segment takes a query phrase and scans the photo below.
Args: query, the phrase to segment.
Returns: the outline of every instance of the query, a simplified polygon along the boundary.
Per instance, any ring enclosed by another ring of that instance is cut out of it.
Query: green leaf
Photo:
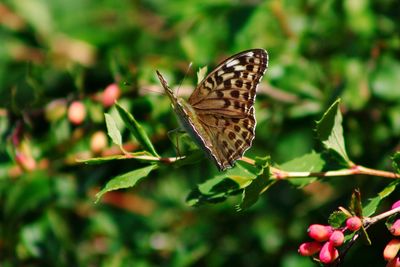
[[[185,156],[173,163],[173,167],[179,167],[187,165],[194,164],[200,161],[205,159],[205,155],[203,151],[199,148],[189,134],[185,132],[180,129],[176,129],[168,132],[168,136],[171,141],[175,146],[177,155],[180,156]]]
[[[363,209],[363,215],[367,217],[372,216],[375,212],[378,206],[383,199],[387,197],[394,192],[397,186],[400,182],[399,178],[397,179],[384,188],[377,196],[369,200],[369,202]]]
[[[236,167],[228,170],[223,174],[221,174],[221,176],[225,176],[234,181],[239,185],[240,189],[242,189],[250,185],[253,179],[254,180],[257,176],[257,171],[258,170],[253,167],[249,167],[244,164],[240,162],[236,163]]]
[[[339,107],[340,99],[337,99],[331,106],[324,114],[321,120],[317,121],[316,129],[319,140],[324,144],[325,148],[334,151],[345,161],[348,166],[352,166],[352,163],[348,157],[345,147],[342,124],[342,116]]]
[[[244,188],[242,200],[238,206],[238,210],[242,210],[247,209],[257,202],[259,198],[260,194],[266,190],[276,182],[276,180],[271,180],[270,178],[269,157],[265,158],[260,158],[256,159],[256,164],[260,169],[259,173],[256,178],[252,180],[250,184]]]
[[[393,215],[386,219],[385,224],[385,225],[390,232],[390,229],[394,223],[398,220],[398,214],[393,214]]]
[[[42,209],[44,203],[48,203],[52,197],[52,180],[43,173],[39,172],[35,172],[27,175],[18,180],[16,180],[14,185],[7,193],[2,209],[5,215],[8,219],[11,222],[25,215],[29,212],[31,212]]]
[[[400,84],[400,66],[399,61],[389,56],[384,56],[378,63],[376,70],[372,73],[371,78],[371,87],[373,95],[384,100],[391,101],[389,102],[395,101],[399,101],[400,97],[400,90],[396,89],[396,85]]]
[[[235,167],[217,175],[212,178],[201,184],[196,188],[191,191],[186,200],[187,203],[192,206],[196,206],[208,203],[217,203],[225,200],[228,196],[235,195],[239,194],[243,188],[251,184],[252,180],[255,179],[256,175],[240,164],[242,163],[237,163]]]
[[[173,166],[178,168],[183,166],[196,164],[197,163],[205,159],[205,156],[203,151],[199,149],[196,149],[185,155],[185,157],[176,161],[172,164]]]
[[[392,158],[393,162],[392,164],[394,169],[395,169],[396,172],[400,174],[400,153],[398,150],[393,156]]]
[[[362,216],[363,218],[363,213],[361,201],[361,194],[359,190],[360,189],[355,189],[351,197],[351,199],[349,207],[351,212],[355,215],[361,218]]]
[[[106,113],[104,114],[107,128],[107,132],[111,139],[112,139],[113,143],[119,146],[122,146],[122,137],[120,132],[116,125],[116,123],[112,116]]]
[[[340,63],[343,68],[343,77],[346,81],[343,85],[343,89],[341,96],[344,103],[348,109],[353,110],[360,110],[364,108],[371,96],[369,90],[365,90],[359,89],[365,87],[368,82],[369,74],[366,70],[365,62],[360,58],[341,58],[336,60]]]
[[[101,164],[105,163],[109,161],[117,160],[128,159],[126,156],[127,155],[112,155],[114,156],[102,157],[86,159],[77,159],[77,162],[88,164],[93,164],[91,165],[97,164]]]
[[[299,157],[293,159],[280,165],[280,169],[287,171],[313,172],[317,172],[322,171],[325,164],[326,163],[321,154],[312,151],[312,152]],[[315,177],[309,177],[305,178],[298,178],[288,179],[289,182],[299,187],[302,187],[309,184],[313,182],[318,178]]]
[[[77,162],[85,163],[86,164],[100,164],[115,160],[131,160],[133,159],[140,160],[148,162],[159,162],[159,159],[153,156],[148,152],[144,151],[140,151],[142,152],[129,153],[122,155],[114,155],[106,157],[102,157],[86,159],[77,159]]]
[[[237,206],[238,210],[243,210],[248,208],[258,200],[260,194],[261,194],[277,181],[269,179],[270,175],[269,166],[269,157],[264,158],[256,158],[256,167],[239,162],[237,163],[235,167],[217,175],[213,178],[206,181],[191,192],[187,198],[187,203],[192,206],[210,203],[215,203],[223,201],[229,196],[236,195],[242,192],[242,199],[239,205]]]
[[[334,211],[334,212],[330,214],[328,221],[329,225],[330,225],[335,228],[339,228],[340,227],[344,224],[345,220],[349,217],[342,211]]]
[[[362,224],[361,231],[362,235],[361,236],[362,238],[366,244],[367,245],[371,245],[372,243],[369,236],[367,231],[363,225]]]
[[[117,103],[116,102],[116,107],[119,114],[127,127],[135,137],[145,150],[149,151],[153,156],[159,157],[159,156],[155,150],[147,134],[142,127],[135,119],[130,113]]]
[[[192,151],[199,150],[199,149],[198,145],[194,142],[194,139],[190,137],[190,135],[186,132],[178,128],[179,129],[175,129],[168,132],[168,136],[170,140],[174,145],[175,146],[178,153],[179,154],[183,154],[183,155],[191,153]]]
[[[191,206],[198,206],[209,203],[216,203],[224,201],[230,195],[237,194],[240,192],[239,185],[234,181],[225,177],[226,178],[214,178],[209,180],[205,183],[198,187],[192,190],[189,194],[186,199],[187,204]],[[209,190],[204,190],[207,186]]]
[[[97,203],[104,194],[110,191],[112,191],[120,189],[129,188],[135,186],[138,181],[143,178],[147,176],[150,172],[158,167],[157,165],[149,165],[149,166],[131,171],[121,175],[115,177],[111,179],[101,191],[96,194],[96,199],[95,203]]]
[[[198,84],[206,77],[208,68],[209,67],[205,66],[201,68],[200,68],[197,73],[197,82]]]

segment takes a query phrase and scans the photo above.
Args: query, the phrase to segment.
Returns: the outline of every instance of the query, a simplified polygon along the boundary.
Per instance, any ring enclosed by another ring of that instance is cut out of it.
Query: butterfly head
[[[166,80],[165,79],[157,69],[156,71],[157,75],[166,93],[170,99],[172,103],[173,104],[177,102],[176,96],[174,94],[172,90],[169,86]]]

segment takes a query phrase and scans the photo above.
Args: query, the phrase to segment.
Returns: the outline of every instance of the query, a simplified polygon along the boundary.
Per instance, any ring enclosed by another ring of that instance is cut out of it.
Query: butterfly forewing
[[[263,49],[254,49],[239,53],[227,59],[218,65],[198,86],[194,92],[193,92],[188,101],[194,108],[206,98],[212,99],[216,98],[220,100],[221,106],[225,105],[222,99],[231,98],[235,98],[238,96],[237,92],[239,92],[239,96],[245,99],[250,99],[254,101],[255,94],[257,86],[266,70],[268,63],[268,53]],[[228,91],[228,93],[233,95],[223,95],[224,91]]]
[[[254,111],[254,104],[257,87],[267,68],[268,64],[268,55],[266,51],[262,49],[254,49],[239,53],[227,59],[221,63],[199,84],[190,97],[187,103],[177,99],[171,93],[165,81],[158,72],[160,80],[170,97],[173,105],[182,123],[189,132],[194,136],[198,143],[208,155],[213,160],[221,171],[232,166],[237,159],[241,158],[244,153],[251,145],[254,138],[256,121]]]

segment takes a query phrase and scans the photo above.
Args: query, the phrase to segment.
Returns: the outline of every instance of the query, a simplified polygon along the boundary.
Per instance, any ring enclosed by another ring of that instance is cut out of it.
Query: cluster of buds
[[[112,83],[107,86],[103,91],[98,93],[94,98],[97,101],[101,103],[106,109],[113,105],[115,101],[119,99],[121,95],[121,91],[117,83]],[[67,115],[70,122],[75,125],[80,125],[85,121],[87,113],[87,108],[84,102],[80,100],[75,100],[68,106]],[[52,102],[47,106],[46,111],[46,116],[51,119],[55,117],[58,118],[57,114],[61,114],[61,117],[65,111],[65,103],[61,100],[57,100]]]
[[[334,261],[339,257],[339,252],[337,248],[341,246],[344,242],[344,232],[348,230],[353,232],[358,230],[362,227],[362,222],[360,218],[356,216],[354,216],[347,219],[345,227],[336,229],[331,226],[327,225],[315,224],[309,226],[308,230],[308,234],[314,241],[302,243],[299,248],[298,252],[303,256],[313,256],[319,253],[317,259],[323,263],[326,264],[332,263]]]
[[[383,252],[383,256],[386,261],[388,261],[387,265],[385,266],[390,267],[400,267],[400,258],[399,254],[400,246],[400,219],[397,219],[389,228],[390,233],[395,237],[389,241],[385,248]],[[391,208],[394,209],[400,207],[400,200],[393,204]]]

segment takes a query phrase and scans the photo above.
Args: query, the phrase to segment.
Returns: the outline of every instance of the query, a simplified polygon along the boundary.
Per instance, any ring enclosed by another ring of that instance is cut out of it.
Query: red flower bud
[[[391,229],[389,229],[392,235],[396,236],[400,236],[400,219],[397,219],[390,228]]]
[[[303,256],[311,256],[321,250],[322,244],[318,242],[314,241],[313,242],[309,242],[303,243],[301,244],[298,250],[299,254]]]
[[[383,252],[383,256],[386,261],[388,261],[392,260],[396,257],[398,252],[400,248],[400,239],[391,239],[393,240],[389,241],[385,248]]]
[[[313,239],[317,241],[322,242],[328,240],[333,231],[332,227],[327,225],[313,224],[309,226],[308,231],[309,236]]]
[[[400,259],[399,257],[395,257],[395,258],[391,260],[387,263],[386,267],[400,267]]]
[[[32,156],[23,154],[23,153],[16,152],[15,159],[17,163],[23,170],[28,171],[32,171],[36,169],[36,165],[37,165],[35,160]]]
[[[356,231],[360,229],[362,225],[362,222],[360,218],[356,216],[355,216],[348,218],[346,221],[346,225],[348,229],[352,231]]]
[[[329,243],[330,241],[334,247],[337,247],[342,245],[344,241],[344,236],[342,232],[343,231],[338,230],[334,230],[329,239]]]
[[[391,207],[391,209],[394,209],[400,207],[400,200],[396,201]]]
[[[108,141],[106,134],[102,131],[96,131],[92,136],[90,141],[90,145],[91,151],[97,154],[101,153],[103,150],[103,149],[107,147]]]
[[[76,125],[81,124],[84,120],[86,116],[86,111],[85,107],[83,103],[79,101],[75,101],[73,102],[72,102],[68,109],[68,118],[72,123]]]
[[[319,259],[320,259],[322,263],[326,264],[331,263],[339,256],[338,250],[333,246],[331,242],[326,242],[322,247],[320,252],[319,255]]]
[[[103,104],[105,107],[109,107],[113,105],[118,98],[120,97],[121,93],[121,92],[117,84],[113,83],[109,85],[108,85],[104,91],[102,95],[102,100]]]

